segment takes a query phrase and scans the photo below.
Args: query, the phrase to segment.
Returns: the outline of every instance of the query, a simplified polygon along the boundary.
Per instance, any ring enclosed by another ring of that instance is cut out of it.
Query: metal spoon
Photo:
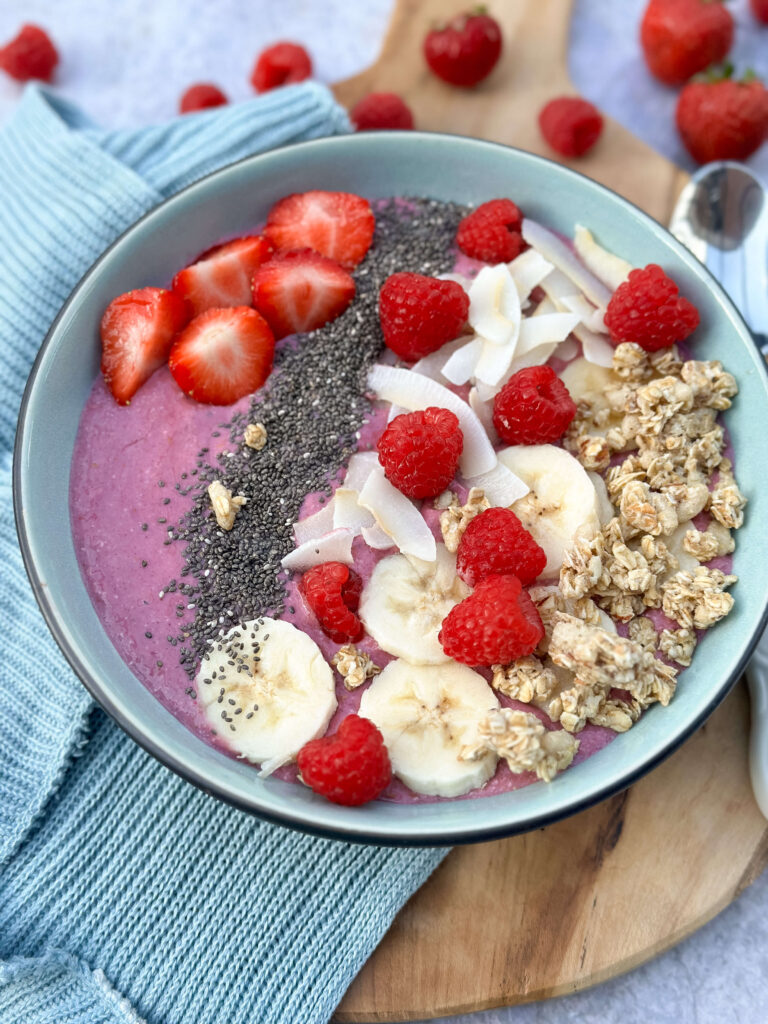
[[[696,173],[680,195],[670,223],[670,231],[700,259],[721,283],[743,315],[762,354],[768,358],[768,193],[759,179],[745,166],[730,160],[707,164]],[[751,698],[750,772],[753,791],[762,814],[768,819],[768,629],[760,638],[746,671]]]

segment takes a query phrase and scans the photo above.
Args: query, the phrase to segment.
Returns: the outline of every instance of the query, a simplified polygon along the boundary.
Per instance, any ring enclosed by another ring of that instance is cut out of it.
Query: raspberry
[[[323,632],[336,643],[344,643],[360,640],[364,634],[361,621],[354,613],[359,605],[362,583],[360,576],[346,565],[338,562],[327,562],[313,567],[304,573],[300,582],[300,590],[310,608],[317,618]]]
[[[413,114],[401,97],[394,93],[369,93],[351,109],[350,118],[358,131],[367,130],[398,129],[403,130],[412,130],[414,126]]]
[[[576,414],[577,407],[564,384],[549,366],[543,365],[523,369],[512,375],[494,400],[493,424],[501,438],[509,444],[537,444],[554,442],[563,435]]]
[[[522,524],[515,513],[509,509],[493,507],[482,512],[470,521],[462,536],[457,551],[457,574],[471,587],[492,575],[515,575],[524,586],[531,583],[543,572],[547,559],[546,554]]]
[[[566,157],[579,157],[585,154],[599,139],[603,126],[603,120],[597,108],[586,100],[575,97],[561,97],[552,100],[543,107],[539,114],[539,126],[545,140],[553,150]]]
[[[483,204],[467,216],[460,222],[456,238],[456,245],[468,256],[490,263],[509,262],[522,252],[526,246],[521,234],[522,214],[516,205],[509,199],[496,199]]]
[[[367,719],[351,714],[343,720],[335,734],[310,741],[299,751],[297,760],[302,779],[312,790],[333,802],[347,806],[357,806],[374,799],[386,788],[391,779],[391,766],[389,756],[379,729]]]
[[[220,106],[228,103],[227,97],[216,85],[209,83],[199,83],[189,87],[182,95],[179,106],[179,112],[183,114]]]
[[[463,448],[463,437],[457,416],[452,411],[430,406],[425,410],[398,415],[389,424],[378,441],[379,460],[389,481],[403,493],[414,500],[435,497],[444,491],[455,475],[459,458]]]
[[[285,85],[302,81],[312,76],[312,63],[308,53],[302,46],[289,42],[279,42],[264,50],[259,56],[254,67],[250,81],[256,91],[260,93]]]
[[[24,24],[16,37],[0,49],[0,68],[13,78],[22,82],[34,79],[50,81],[59,60],[59,55],[48,34],[40,27],[30,24]]]
[[[505,665],[533,652],[545,633],[538,611],[516,575],[489,576],[481,582],[470,595],[453,608],[443,621],[439,639],[446,654],[458,661],[473,666]]]
[[[381,288],[379,299],[379,314],[385,344],[401,358],[410,361],[415,361],[438,349],[447,342],[459,336],[466,322],[469,310],[469,299],[463,288],[455,282],[440,280],[414,273],[402,272],[391,275]]]
[[[627,280],[616,289],[608,305],[604,319],[614,345],[626,342],[635,343],[647,351],[652,352],[686,339],[699,324],[699,313],[695,306],[679,294],[678,287],[658,265],[650,264],[644,268],[631,271]]]

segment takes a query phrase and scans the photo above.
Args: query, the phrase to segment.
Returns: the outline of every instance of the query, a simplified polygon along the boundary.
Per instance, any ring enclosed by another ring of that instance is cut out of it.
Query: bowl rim
[[[48,595],[33,554],[22,507],[22,453],[27,432],[29,407],[43,360],[72,304],[116,248],[140,226],[164,214],[167,208],[198,189],[207,187],[212,178],[225,177],[233,168],[260,163],[287,152],[300,156],[311,150],[359,145],[371,138],[369,133],[325,137],[284,146],[236,160],[207,174],[161,201],[128,226],[94,261],[74,287],[47,332],[31,368],[20,405],[13,454],[12,485],[14,516],[23,561],[33,592],[49,630],[73,671],[99,706],[139,745],[159,762],[206,793],[269,822],[325,838],[374,845],[410,847],[432,847],[476,843],[512,836],[550,825],[589,808],[625,790],[669,757],[699,728],[726,697],[742,673],[768,621],[768,603],[736,663],[701,712],[641,766],[616,777],[610,776],[587,796],[555,810],[544,810],[517,823],[456,829],[399,835],[391,830],[320,825],[310,815],[277,812],[260,806],[257,798],[238,797],[206,773],[178,760],[147,732],[135,727],[111,698],[110,689],[90,673],[68,639]],[[661,233],[665,240],[687,263],[692,255],[665,227],[621,194],[569,166],[506,144],[442,132],[416,131],[381,131],[374,134],[379,141],[442,140],[450,144],[487,147],[513,153],[546,167],[553,166],[610,196]],[[738,309],[708,268],[696,260],[696,270],[748,336],[752,335]],[[760,359],[763,376],[768,384],[768,366]]]

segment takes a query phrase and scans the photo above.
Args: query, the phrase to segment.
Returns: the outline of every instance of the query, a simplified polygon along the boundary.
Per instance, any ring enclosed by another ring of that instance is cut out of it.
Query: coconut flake
[[[499,438],[497,433],[493,424],[493,402],[481,399],[477,386],[473,386],[469,391],[468,400],[470,407],[477,416],[490,440],[494,444],[498,443]]]
[[[490,471],[496,463],[496,454],[481,423],[468,404],[447,388],[428,378],[401,368],[383,366],[379,364],[373,366],[369,371],[367,380],[369,388],[382,400],[398,404],[410,410],[424,409],[433,406],[449,409],[458,417],[463,434],[464,444],[460,465],[462,473],[469,476]]]
[[[515,283],[521,303],[525,302],[534,288],[538,286],[541,282],[554,268],[553,264],[548,261],[535,249],[531,248],[522,253],[507,265]]]
[[[574,242],[577,253],[589,270],[609,288],[614,291],[626,280],[633,267],[629,262],[598,245],[590,231],[582,225],[575,225]]]
[[[374,523],[372,527],[363,527],[361,531],[362,536],[367,545],[373,549],[378,550],[384,550],[393,547],[394,543],[391,537],[382,530],[381,527]]]
[[[349,461],[347,470],[342,487],[346,489],[358,492],[361,490],[373,469],[380,465],[377,451],[359,452],[352,455]]]
[[[503,464],[497,461],[496,466],[489,472],[472,477],[466,481],[470,487],[476,487],[482,489],[491,504],[495,506],[508,507],[530,491],[530,487]]]
[[[580,349],[578,342],[573,338],[568,338],[557,346],[553,354],[559,359],[565,361],[569,361],[579,355]]]
[[[359,535],[363,527],[370,527],[374,525],[374,519],[370,512],[360,506],[358,502],[358,491],[341,487],[334,494],[334,506],[333,529],[343,528],[351,530],[354,536]]]
[[[577,313],[559,313],[558,312],[529,317],[523,320],[515,356],[521,356],[540,346],[563,341],[581,321]]]
[[[444,380],[442,372],[444,366],[448,360],[455,352],[463,347],[471,339],[471,335],[464,335],[450,342],[445,343],[437,350],[421,358],[411,367],[412,371],[428,377],[440,383]]]
[[[442,376],[450,382],[456,385],[463,385],[473,377],[475,369],[484,347],[483,339],[477,337],[468,341],[454,352],[442,367]]]
[[[317,512],[293,524],[293,531],[296,544],[300,546],[323,537],[333,529],[334,503],[332,499]]]
[[[577,295],[563,296],[562,304],[565,308],[577,314],[587,329],[599,333],[608,333],[604,320],[605,310],[594,307],[585,297]]]
[[[468,318],[470,324],[478,335],[494,344],[502,346],[514,346],[519,330],[521,314],[520,299],[516,285],[506,264],[483,267],[473,281],[469,291],[470,304]]]
[[[539,345],[528,352],[516,357],[510,365],[510,376],[522,369],[545,364],[558,348],[557,342],[548,344]]]
[[[327,561],[337,561],[352,565],[353,560],[351,551],[353,536],[352,531],[347,529],[337,529],[330,532],[324,536],[302,544],[282,559],[281,564],[283,568],[293,571],[302,571]]]
[[[489,385],[496,385],[500,384],[508,372],[516,350],[516,346],[510,345],[499,346],[482,338],[483,342],[481,352],[475,366],[475,379]]]
[[[604,367],[612,367],[614,348],[604,337],[593,332],[580,324],[573,333],[581,342],[584,357],[591,363]]]
[[[420,512],[413,503],[387,480],[383,470],[379,468],[371,473],[363,489],[359,495],[359,503],[373,514],[376,523],[394,542],[401,552],[414,555],[427,561],[436,561],[436,546],[434,536]]]
[[[522,234],[525,241],[539,252],[577,286],[595,306],[606,307],[611,297],[611,291],[582,263],[565,242],[543,225],[526,218],[522,222]]]

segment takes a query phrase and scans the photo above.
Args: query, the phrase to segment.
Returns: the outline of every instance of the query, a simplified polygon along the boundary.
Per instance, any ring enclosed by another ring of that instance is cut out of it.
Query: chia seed
[[[183,592],[195,600],[187,605],[194,617],[174,639],[182,666],[192,678],[213,636],[211,624],[281,615],[286,599],[286,576],[279,568],[281,559],[294,548],[292,525],[307,494],[320,491],[330,497],[333,482],[357,448],[357,436],[372,408],[365,394],[367,369],[380,358],[384,346],[377,313],[380,287],[393,272],[410,271],[434,276],[452,270],[455,257],[453,243],[459,222],[468,210],[458,205],[417,198],[404,205],[390,199],[376,204],[376,232],[370,252],[354,272],[356,299],[341,316],[328,325],[278,345],[273,371],[266,385],[253,396],[248,411],[236,414],[221,428],[229,433],[230,449],[215,456],[202,446],[194,466],[180,476],[191,481],[192,507],[180,520],[171,539],[184,545],[182,574],[195,582]],[[235,494],[260,495],[239,510],[232,531],[219,531],[212,516],[206,486],[215,478]],[[240,456],[243,431],[249,422],[263,422],[270,441],[255,460]]]

